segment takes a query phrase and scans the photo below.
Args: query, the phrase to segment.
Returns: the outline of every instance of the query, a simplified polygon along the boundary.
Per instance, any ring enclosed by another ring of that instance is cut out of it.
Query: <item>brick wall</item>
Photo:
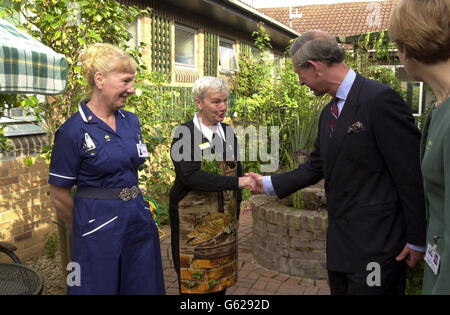
[[[57,226],[51,222],[55,220],[54,209],[48,196],[49,186],[47,183],[48,177],[48,166],[44,159],[39,158],[33,166],[27,166],[25,163],[26,157],[7,160],[0,160],[0,241],[4,241],[12,243],[19,249],[15,253],[23,260],[33,257],[42,252],[46,240],[45,236],[47,232],[57,231]],[[0,261],[8,261],[7,256],[1,255]]]
[[[266,268],[295,276],[311,279],[327,279],[326,262],[326,231],[328,223],[327,211],[315,211],[299,209],[284,206],[279,203],[277,198],[270,198],[263,196],[254,196],[251,200],[255,207],[252,213],[253,217],[253,255],[256,261]]]
[[[13,159],[19,157],[23,157],[29,155],[33,155],[41,153],[43,147],[48,145],[48,139],[46,134],[42,134],[38,135],[34,135],[14,136],[9,137],[9,141],[8,144],[11,148],[7,151],[0,151],[0,160]]]

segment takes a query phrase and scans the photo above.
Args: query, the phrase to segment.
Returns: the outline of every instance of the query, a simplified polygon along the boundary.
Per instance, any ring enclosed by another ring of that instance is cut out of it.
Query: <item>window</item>
[[[275,69],[278,69],[281,73],[282,65],[282,59],[283,59],[282,55],[278,54],[275,54],[274,57],[274,63]]]
[[[220,70],[225,72],[230,71],[238,71],[238,64],[236,54],[234,48],[234,42],[229,40],[223,39],[221,37],[220,42]]]
[[[434,104],[436,100],[434,94],[430,90],[428,85],[418,81],[411,77],[402,64],[398,66],[386,66],[395,70],[395,77],[400,80],[401,84],[401,88],[407,92],[404,96],[406,102],[411,108],[414,116],[419,117],[425,112]]]
[[[423,91],[423,83],[421,82],[408,82],[407,85],[406,100],[407,104],[411,106],[413,113],[414,116],[419,116],[422,114],[423,108],[423,100],[424,96]]]
[[[195,68],[196,66],[196,31],[179,25],[175,25],[175,62],[176,66],[185,66]]]
[[[133,48],[136,47],[138,47],[140,42],[140,25],[139,20],[137,20],[133,22],[126,26],[126,30],[130,33],[131,37],[130,39],[127,43],[127,45]]]
[[[259,49],[255,47],[251,47],[252,56],[255,58],[259,57],[263,54],[262,53]]]
[[[275,53],[273,59],[273,66],[272,73],[276,79],[280,80],[281,78],[282,68],[282,64],[283,56]]]

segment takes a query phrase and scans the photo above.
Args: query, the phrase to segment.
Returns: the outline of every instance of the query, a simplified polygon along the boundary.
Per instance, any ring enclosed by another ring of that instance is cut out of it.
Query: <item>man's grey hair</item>
[[[336,63],[341,63],[344,61],[345,53],[345,49],[339,47],[335,38],[328,33],[320,30],[312,30],[306,32],[296,39],[290,49],[290,55],[292,58],[294,67],[301,68],[309,67],[308,60],[317,61],[321,61],[329,66]]]
[[[208,89],[211,89],[213,93],[223,92],[227,92],[228,94],[228,88],[226,82],[222,79],[216,77],[208,76],[204,76],[196,80],[193,86],[192,90],[194,99],[197,98],[203,100],[205,94]]]

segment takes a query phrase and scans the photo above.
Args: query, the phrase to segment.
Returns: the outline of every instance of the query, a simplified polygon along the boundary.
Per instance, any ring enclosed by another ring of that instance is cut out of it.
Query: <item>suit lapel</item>
[[[358,98],[363,79],[364,78],[357,73],[355,80],[344,104],[344,107],[337,120],[333,138],[329,138],[329,129],[324,129],[322,134],[327,136],[328,140],[328,149],[326,153],[326,170],[325,177],[328,179],[335,165],[339,152],[342,147],[342,143],[348,128],[353,121],[359,106]],[[327,121],[329,124],[330,106],[327,105]]]

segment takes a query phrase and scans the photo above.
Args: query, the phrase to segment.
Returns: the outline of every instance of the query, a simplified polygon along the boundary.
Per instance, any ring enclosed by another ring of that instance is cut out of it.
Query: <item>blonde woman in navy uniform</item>
[[[148,154],[142,139],[138,117],[123,109],[127,97],[135,92],[133,82],[136,65],[133,59],[118,48],[108,44],[95,44],[87,48],[81,59],[84,74],[92,90],[91,98],[80,103],[78,112],[65,122],[56,132],[49,174],[50,196],[59,216],[66,224],[73,225],[73,238],[72,261],[80,265],[80,286],[68,286],[68,294],[165,294],[158,230],[148,206],[143,199],[138,187],[138,167],[143,163]],[[74,199],[70,195],[70,188],[77,185],[77,193]]]

